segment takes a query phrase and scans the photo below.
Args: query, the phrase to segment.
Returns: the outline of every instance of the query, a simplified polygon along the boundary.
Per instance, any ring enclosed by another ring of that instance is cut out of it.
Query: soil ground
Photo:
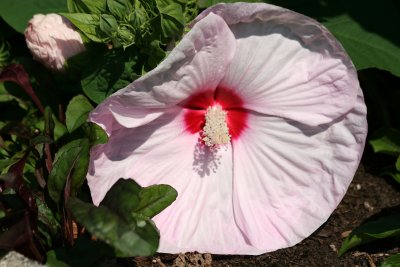
[[[284,266],[348,266],[373,267],[378,266],[383,259],[393,254],[400,253],[400,238],[394,239],[386,239],[357,247],[345,253],[342,257],[338,257],[337,252],[342,242],[352,229],[369,220],[378,218],[389,214],[400,213],[400,185],[388,178],[373,176],[361,165],[358,170],[354,179],[341,203],[330,217],[328,221],[309,237],[295,246],[273,252],[255,256],[217,255],[191,253],[176,255],[158,254],[153,257],[138,257],[129,262],[125,262],[123,266],[134,266],[145,267],[150,266],[159,267],[170,266],[177,267],[210,266],[224,267],[245,266]]]

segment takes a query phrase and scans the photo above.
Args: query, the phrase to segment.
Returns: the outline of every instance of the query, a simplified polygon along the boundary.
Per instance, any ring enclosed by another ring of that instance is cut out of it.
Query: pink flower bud
[[[29,22],[24,34],[25,36],[27,45],[33,55],[34,59],[35,59],[42,63],[47,67],[54,70],[63,71],[65,60],[85,50],[81,36],[74,28],[71,22],[65,18],[57,14],[49,14],[45,15],[41,14],[36,14]]]

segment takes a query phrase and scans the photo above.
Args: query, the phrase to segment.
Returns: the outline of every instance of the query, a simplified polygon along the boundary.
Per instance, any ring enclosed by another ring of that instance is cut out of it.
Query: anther
[[[226,120],[227,112],[223,110],[221,106],[215,105],[207,108],[205,116],[205,125],[202,131],[202,139],[207,146],[212,147],[217,147],[221,145],[224,145],[230,142],[231,138]]]

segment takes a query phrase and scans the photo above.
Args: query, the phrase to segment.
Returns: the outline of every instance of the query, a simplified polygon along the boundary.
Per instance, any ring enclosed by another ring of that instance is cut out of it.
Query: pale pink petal
[[[138,159],[140,157],[164,143],[168,143],[182,136],[183,129],[181,117],[182,109],[180,108],[165,109],[160,116],[141,127],[130,128],[126,128],[109,118],[113,123],[106,126],[110,129],[109,136],[109,140],[106,144],[98,145],[91,149],[91,153],[89,169],[87,176],[87,180],[90,188],[93,202],[98,205],[104,197],[107,192],[119,178],[130,178],[132,172],[133,166]]]
[[[235,48],[235,43],[233,35],[224,21],[218,16],[211,14],[195,25],[193,28],[180,42],[177,46],[159,66],[139,79],[135,81],[125,88],[117,92],[100,105],[91,115],[91,120],[104,126],[110,122],[102,119],[108,108],[114,114],[119,123],[127,127],[134,127],[142,123],[142,119],[137,116],[139,112],[143,116],[147,116],[146,121],[152,120],[159,115],[158,111],[155,112],[149,109],[163,108],[175,105],[189,97],[193,93],[206,90],[214,90],[222,78],[233,56]]]
[[[288,10],[267,4],[251,4],[239,3],[237,4],[221,4],[210,8],[200,15],[197,21],[210,13],[214,13],[225,19],[235,36],[237,44],[236,52],[225,77],[221,82],[220,87],[235,90],[244,101],[244,107],[264,114],[274,115],[298,121],[312,126],[328,123],[349,111],[354,105],[359,86],[355,69],[345,51],[333,36],[322,25],[310,18]]]
[[[114,129],[108,144],[97,146],[93,152],[88,179],[94,203],[99,204],[108,190],[120,177],[133,179],[143,186],[155,184],[169,184],[178,191],[178,198],[173,204],[154,218],[161,235],[159,252],[174,253],[194,251],[221,254],[259,254],[293,245],[309,235],[326,220],[343,196],[360,160],[366,134],[365,106],[360,92],[356,106],[346,117],[326,128],[316,127],[308,127],[286,121],[282,118],[249,114],[249,126],[240,138],[234,140],[233,149],[229,146],[213,153],[198,142],[199,135],[184,132],[184,109],[169,109],[161,116],[143,127]]]
[[[143,186],[158,184],[168,184],[174,187],[178,192],[178,198],[173,204],[154,218],[161,236],[159,252],[174,253],[193,251],[226,254],[260,254],[262,251],[247,244],[245,238],[236,224],[233,212],[232,196],[232,150],[230,145],[212,153],[209,149],[199,142],[199,135],[186,133],[183,129],[184,111],[180,109],[168,109],[165,113],[145,126],[133,128],[115,127],[107,144],[97,146],[93,149],[89,171],[87,178],[93,201],[97,206],[104,197],[106,193],[119,178],[131,178]]]
[[[163,145],[146,155],[136,166],[133,178],[143,185],[166,183],[174,187],[178,192],[178,199],[153,219],[160,231],[160,245],[158,251],[164,253],[171,253],[194,252],[224,254],[258,254],[262,252],[248,245],[236,223],[234,217],[232,203],[232,153],[231,146],[213,153],[206,147],[198,142],[198,135],[186,135]]]
[[[233,142],[234,172],[233,197],[235,220],[248,241],[248,244],[266,252],[294,245],[307,237],[326,221],[344,195],[354,175],[360,161],[367,132],[366,109],[360,89],[356,104],[352,111],[344,117],[340,118],[333,124],[320,127],[312,127],[290,121],[277,117],[265,116],[258,114],[250,114],[248,128],[241,137]]]
[[[293,245],[309,235],[326,220],[343,196],[360,160],[366,136],[365,106],[360,88],[354,78],[355,72],[340,46],[320,25],[308,18],[279,8],[261,4],[253,7],[240,4],[232,6],[232,15],[226,14],[224,4],[215,10],[233,21],[242,21],[230,26],[236,37],[236,41],[222,19],[212,13],[203,17],[164,62],[157,68],[111,97],[91,114],[91,120],[102,126],[111,137],[107,144],[97,146],[92,150],[88,181],[94,203],[99,204],[113,184],[120,178],[132,178],[143,186],[155,184],[169,184],[178,191],[178,198],[173,204],[154,218],[161,235],[159,252],[174,253],[193,251],[221,254],[258,254]],[[212,151],[199,141],[199,123],[206,107],[188,112],[183,101],[195,95],[212,92],[217,87],[222,88],[216,92],[235,92],[229,96],[238,96],[231,101],[216,94],[212,96],[234,105],[228,110],[230,124],[240,128],[240,132],[228,146]],[[287,19],[276,28],[276,22],[283,18]],[[315,60],[322,68],[316,71]],[[251,22],[252,28],[243,21]],[[282,76],[287,70],[290,75]],[[271,64],[277,67],[266,68]],[[298,75],[293,66],[298,68]]]

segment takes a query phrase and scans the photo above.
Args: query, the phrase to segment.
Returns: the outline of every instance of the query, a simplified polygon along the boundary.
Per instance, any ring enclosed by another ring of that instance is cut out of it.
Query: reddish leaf
[[[23,157],[17,162],[10,167],[9,172],[12,178],[6,181],[5,186],[7,188],[13,188],[25,203],[34,216],[37,216],[38,210],[33,196],[31,191],[25,184],[23,180],[23,170],[27,160],[30,151],[27,151]]]
[[[27,256],[35,259],[39,261],[44,261],[45,257],[45,252],[38,236],[37,237],[38,229],[37,225],[38,215],[38,209],[33,195],[29,187],[27,187],[23,179],[23,170],[31,150],[25,152],[23,157],[10,167],[7,177],[4,181],[5,188],[12,188],[16,193],[24,202],[27,207],[22,220],[15,224],[9,227],[7,231],[0,236],[0,249],[16,250]]]
[[[45,252],[37,237],[35,233],[36,233],[32,227],[32,221],[30,217],[28,212],[26,212],[21,220],[10,227],[0,236],[0,249],[9,251],[11,250],[15,250],[23,254],[28,257],[35,259],[41,262],[45,260],[44,256]]]
[[[0,82],[3,82],[8,81],[16,83],[30,96],[32,100],[41,112],[44,113],[44,109],[39,99],[36,95],[31,85],[29,80],[29,76],[22,65],[18,64],[10,64],[10,65],[3,69],[1,73],[0,74]]]
[[[0,134],[6,134],[15,135],[21,138],[25,139],[29,139],[31,138],[31,134],[27,126],[19,122],[10,122],[8,123],[0,129]]]

